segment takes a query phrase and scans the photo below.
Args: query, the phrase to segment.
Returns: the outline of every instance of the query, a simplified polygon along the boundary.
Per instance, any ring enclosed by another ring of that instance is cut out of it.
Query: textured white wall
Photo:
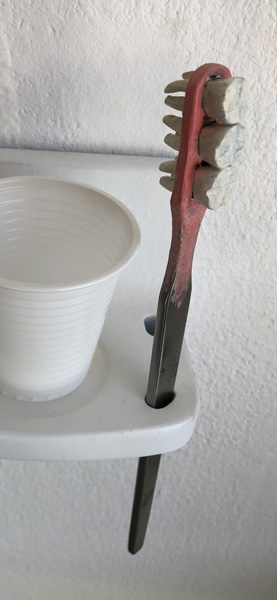
[[[269,119],[274,110],[272,69],[276,50],[274,46],[274,24],[276,13],[274,0],[212,0],[92,0],[10,0],[2,2],[2,37],[6,38],[10,61],[6,76],[8,88],[1,111],[0,141],[2,146],[89,151],[154,154],[165,153],[161,132],[161,119],[164,113],[163,100],[163,88],[169,81],[180,77],[181,71],[193,69],[205,62],[221,62],[230,67],[234,74],[247,77],[250,89],[250,116],[256,118],[252,127],[252,145],[261,144],[259,155],[251,156],[251,163],[261,156],[267,146],[267,136],[272,130],[272,123]]]
[[[46,599],[63,600],[149,599],[202,600],[275,600],[277,596],[276,561],[277,550],[276,535],[276,369],[274,352],[276,347],[274,302],[276,297],[274,227],[276,214],[273,167],[276,84],[272,75],[277,46],[274,40],[275,2],[268,0],[159,1],[151,0],[38,1],[14,0],[1,3],[0,50],[0,142],[1,146],[139,154],[168,154],[163,144],[163,86],[203,62],[216,61],[228,65],[234,74],[246,77],[250,87],[247,148],[232,203],[228,207],[206,217],[197,252],[188,338],[198,382],[202,408],[197,431],[187,450],[168,455],[163,460],[147,547],[136,557],[129,556],[125,549],[136,463],[132,460],[101,463],[52,464],[3,461],[1,470],[1,587],[4,600]],[[132,194],[132,179],[122,186],[122,175],[116,175],[111,193]],[[155,193],[154,174],[145,174],[145,193]],[[105,189],[105,174],[101,173],[94,183]],[[169,197],[161,190],[161,202]]]

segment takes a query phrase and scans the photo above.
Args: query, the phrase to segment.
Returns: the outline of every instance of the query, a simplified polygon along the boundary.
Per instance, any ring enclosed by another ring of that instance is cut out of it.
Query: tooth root
[[[170,173],[172,174],[175,173],[176,167],[176,160],[172,160],[168,161],[161,163],[159,167],[160,171]]]
[[[206,114],[211,118],[222,124],[236,124],[240,122],[244,123],[244,118],[246,111],[246,81],[242,78],[237,77],[235,78],[212,80],[208,81],[205,87],[203,97],[203,107]]]
[[[174,185],[174,177],[170,177],[164,176],[160,178],[160,184],[167,190],[171,192],[173,191]]]
[[[188,80],[186,80],[182,79],[182,80],[175,81],[167,85],[164,91],[166,93],[182,92],[186,92],[186,91]]]
[[[184,97],[182,96],[172,96],[170,95],[165,98],[165,104],[173,109],[183,111],[184,105]]]
[[[167,134],[164,139],[164,141],[168,146],[174,150],[175,150],[179,151],[180,147],[181,139],[179,135],[169,134]]]
[[[223,169],[237,161],[243,148],[245,140],[245,129],[239,125],[228,126],[220,125],[210,125],[202,128],[199,137],[199,154],[202,160],[219,169]]]
[[[226,204],[228,196],[230,193],[235,176],[235,171],[234,167],[228,167],[222,170],[218,170],[211,167],[199,167],[195,172],[193,187],[193,192],[194,200],[210,209],[217,209],[222,205]]]
[[[185,80],[189,80],[189,79],[194,72],[195,71],[188,71],[190,72],[185,72],[182,74],[182,78]]]
[[[165,117],[164,115],[163,121],[166,125],[178,133],[181,134],[182,122],[182,117],[178,117],[173,115],[166,115]]]

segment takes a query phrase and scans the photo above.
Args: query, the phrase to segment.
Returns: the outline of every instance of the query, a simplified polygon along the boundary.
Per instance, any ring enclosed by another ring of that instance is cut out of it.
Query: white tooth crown
[[[190,72],[185,72],[182,74],[182,78],[185,80],[189,80],[189,79],[194,72],[195,71],[188,71]]]
[[[175,81],[167,85],[164,91],[165,93],[184,92],[186,91],[188,80],[186,80],[182,79],[182,80]]]
[[[234,78],[210,80],[206,84],[203,96],[203,108],[206,114],[212,119],[217,121],[218,123],[230,125],[244,122],[246,107],[246,83],[243,78],[235,77]]]
[[[180,150],[180,147],[181,139],[179,135],[169,134],[167,134],[164,139],[165,143],[171,148],[178,151]]]
[[[199,154],[202,160],[219,169],[223,169],[237,161],[243,148],[245,140],[245,129],[239,125],[227,126],[214,124],[209,126],[204,126],[201,131],[199,137]]]
[[[177,162],[176,160],[169,160],[171,161],[167,161],[160,164],[159,169],[160,171],[172,174],[174,174],[176,170],[176,166]]]
[[[165,98],[165,104],[171,108],[178,110],[182,112],[184,107],[184,96],[172,96],[170,95]]]
[[[200,203],[210,209],[216,209],[226,203],[229,194],[232,187],[235,176],[235,168],[230,166],[222,170],[214,169],[216,168],[205,166],[207,167],[200,167],[195,171],[193,187],[193,196],[195,201]]]
[[[172,177],[164,176],[160,178],[160,184],[167,190],[171,192],[173,192],[174,184],[174,178]]]
[[[178,117],[173,115],[166,115],[165,117],[164,115],[163,121],[168,127],[172,129],[179,134],[181,134],[182,122],[182,117]]]

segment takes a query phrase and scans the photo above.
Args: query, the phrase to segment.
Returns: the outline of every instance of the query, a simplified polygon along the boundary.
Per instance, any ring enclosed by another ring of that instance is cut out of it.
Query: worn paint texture
[[[181,142],[176,168],[174,188],[171,198],[172,226],[172,239],[168,263],[163,283],[163,287],[166,292],[174,280],[173,293],[170,300],[175,306],[180,307],[188,288],[191,278],[193,255],[201,222],[206,210],[204,206],[194,201],[192,197],[193,182],[195,170],[202,162],[198,152],[198,138],[205,119],[205,115],[202,106],[204,86],[208,78],[213,75],[218,75],[223,78],[231,77],[230,71],[224,66],[212,64],[207,64],[198,68],[190,78],[186,91],[182,121]]]
[[[167,129],[162,123],[162,116],[172,111],[163,105],[163,87],[184,72],[207,62],[226,64],[233,73],[249,80],[249,112],[246,120],[247,144],[233,194],[226,207],[205,215],[197,244],[193,275],[193,289],[187,338],[197,378],[201,407],[197,430],[188,448],[166,456],[162,462],[147,542],[137,558],[127,554],[126,546],[137,460],[65,464],[11,462],[3,460],[0,467],[1,597],[6,600],[128,600],[277,600],[276,557],[277,553],[276,480],[276,270],[276,227],[275,170],[272,165],[276,142],[276,89],[272,67],[276,60],[276,3],[272,0],[174,0],[9,0],[0,2],[2,33],[7,41],[10,58],[0,76],[0,145],[12,147],[172,156],[162,141]],[[147,210],[141,206],[141,197],[159,195],[160,203],[169,203],[170,194],[158,186],[158,171],[132,172],[132,176],[115,170],[112,184],[103,171],[95,174],[94,184],[123,199],[135,194],[141,220],[147,221]],[[152,281],[158,294],[168,250],[153,227],[151,254],[162,266]],[[167,241],[170,231],[163,225],[162,234]]]

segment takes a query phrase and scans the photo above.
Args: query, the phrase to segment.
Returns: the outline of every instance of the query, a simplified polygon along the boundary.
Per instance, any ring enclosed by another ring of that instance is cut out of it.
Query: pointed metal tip
[[[155,488],[159,467],[161,455],[155,455],[151,456],[139,458],[133,504],[129,534],[128,545],[128,551],[133,555],[137,553],[143,546],[147,530]]]
[[[141,544],[136,544],[136,540],[131,539],[128,543],[128,552],[132,554],[133,555],[137,554],[141,549],[143,547],[143,543]]]

